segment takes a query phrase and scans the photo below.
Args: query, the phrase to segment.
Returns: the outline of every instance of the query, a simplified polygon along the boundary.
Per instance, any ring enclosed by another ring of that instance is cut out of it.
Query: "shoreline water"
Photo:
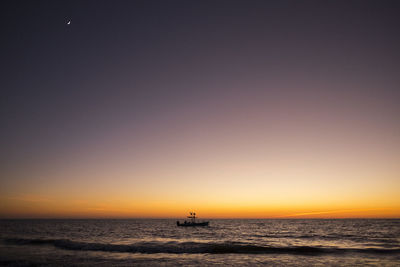
[[[324,265],[378,265],[394,266],[400,261],[400,219],[394,219],[212,219],[209,227],[180,228],[176,226],[175,219],[44,219],[12,220],[0,220],[0,265],[51,265],[70,265],[74,266],[103,265],[183,265],[248,265],[261,264],[295,266]]]

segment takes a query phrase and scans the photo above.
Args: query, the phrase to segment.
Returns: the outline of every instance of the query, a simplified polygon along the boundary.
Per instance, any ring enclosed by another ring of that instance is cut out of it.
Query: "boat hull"
[[[208,226],[209,224],[209,222],[201,222],[191,223],[193,222],[180,223],[178,220],[177,222],[177,226],[186,227],[204,226]]]

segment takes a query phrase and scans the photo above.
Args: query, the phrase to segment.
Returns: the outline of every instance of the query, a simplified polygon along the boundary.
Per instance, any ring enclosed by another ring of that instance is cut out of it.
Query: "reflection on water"
[[[146,220],[0,220],[0,246],[1,264],[13,264],[17,262],[24,264],[75,264],[82,265],[102,264],[106,265],[147,264],[188,264],[192,265],[215,264],[241,265],[252,264],[312,265],[324,264],[353,265],[376,264],[396,265],[400,257],[400,220],[372,220],[362,219],[326,220],[211,220],[209,227],[176,227],[176,220]]]

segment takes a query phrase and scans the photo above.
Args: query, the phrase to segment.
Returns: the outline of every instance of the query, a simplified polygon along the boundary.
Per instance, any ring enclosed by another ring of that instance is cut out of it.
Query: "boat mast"
[[[190,218],[193,223],[195,222],[195,217],[196,219],[195,214],[196,216],[195,212],[190,212],[190,216],[188,216],[186,217]]]

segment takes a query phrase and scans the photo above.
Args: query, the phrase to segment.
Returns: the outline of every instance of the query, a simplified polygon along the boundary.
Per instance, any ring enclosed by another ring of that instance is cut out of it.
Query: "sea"
[[[90,219],[86,220],[68,219],[44,220],[0,220],[0,266],[7,266],[219,266],[400,266],[400,219],[212,219],[208,227],[177,227],[175,219]]]

